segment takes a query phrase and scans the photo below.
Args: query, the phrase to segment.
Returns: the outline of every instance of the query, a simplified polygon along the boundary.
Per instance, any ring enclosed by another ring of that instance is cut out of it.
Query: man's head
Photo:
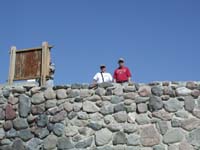
[[[123,67],[124,65],[124,59],[122,58],[121,57],[118,61],[119,67]]]
[[[101,72],[106,72],[106,67],[103,63],[101,66],[100,64],[100,68]]]

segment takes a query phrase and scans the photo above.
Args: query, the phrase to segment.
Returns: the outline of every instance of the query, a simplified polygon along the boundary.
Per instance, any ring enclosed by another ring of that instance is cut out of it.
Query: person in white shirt
[[[104,65],[100,65],[100,72],[96,73],[96,74],[93,78],[94,83],[99,83],[108,82],[112,82],[113,80],[112,75],[111,74],[106,72],[106,66]]]

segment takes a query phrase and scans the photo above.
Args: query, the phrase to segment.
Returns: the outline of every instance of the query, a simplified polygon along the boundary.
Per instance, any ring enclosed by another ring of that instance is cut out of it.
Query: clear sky
[[[4,83],[7,79],[9,64],[9,50],[12,45],[16,45],[18,49],[41,46],[42,41],[46,41],[55,46],[52,51],[52,58],[56,65],[55,84],[80,83],[90,83],[95,73],[99,71],[99,65],[103,63],[107,65],[107,71],[113,74],[114,69],[117,67],[117,61],[119,57],[123,57],[126,61],[126,65],[132,70],[133,80],[137,82],[148,82],[160,80],[200,80],[200,0],[28,0],[1,0],[0,11],[0,83]]]

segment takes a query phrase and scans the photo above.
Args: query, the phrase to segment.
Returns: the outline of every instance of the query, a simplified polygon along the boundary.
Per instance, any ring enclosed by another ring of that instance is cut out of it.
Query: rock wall
[[[101,84],[95,89],[88,89],[88,85],[73,84],[64,86],[56,86],[52,88],[24,86],[6,87],[0,89],[0,150],[44,150],[94,150],[200,150],[200,83],[196,82],[155,82],[148,84],[135,84],[125,85],[106,83]]]

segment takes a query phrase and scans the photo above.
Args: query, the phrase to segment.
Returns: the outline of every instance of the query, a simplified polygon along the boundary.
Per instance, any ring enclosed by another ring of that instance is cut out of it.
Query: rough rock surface
[[[127,84],[105,83],[100,84],[95,88],[91,88],[86,84],[77,84],[57,86],[52,88],[46,87],[27,87],[22,85],[17,87],[13,86],[2,86],[0,89],[0,149],[5,150],[99,150],[196,150],[200,149],[200,82],[169,82],[155,82],[148,84]]]

